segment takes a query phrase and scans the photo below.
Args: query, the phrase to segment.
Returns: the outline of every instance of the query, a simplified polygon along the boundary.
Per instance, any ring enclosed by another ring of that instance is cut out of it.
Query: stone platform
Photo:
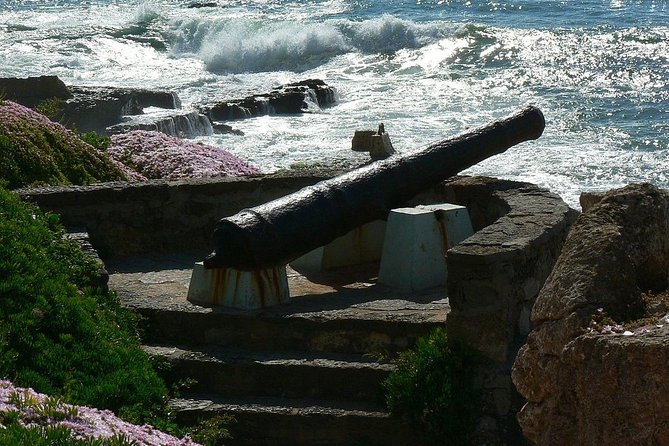
[[[106,264],[110,273],[110,288],[116,291],[124,305],[138,311],[143,317],[143,340],[147,353],[173,364],[167,380],[195,379],[196,383],[171,403],[180,420],[188,424],[200,418],[224,413],[235,415],[231,445],[349,445],[353,444],[384,445],[421,445],[418,436],[402,421],[391,418],[385,409],[381,383],[394,368],[390,359],[438,326],[444,327],[449,309],[445,288],[437,288],[421,293],[402,293],[376,283],[378,264],[305,276],[289,267],[288,278],[292,300],[289,304],[251,311],[220,307],[208,308],[192,304],[185,299],[193,263],[201,258],[196,254],[114,259]]]

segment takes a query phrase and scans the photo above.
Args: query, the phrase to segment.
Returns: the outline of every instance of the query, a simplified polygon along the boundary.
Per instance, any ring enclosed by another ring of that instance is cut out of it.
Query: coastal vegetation
[[[434,445],[453,444],[468,444],[478,418],[478,404],[479,398],[472,383],[476,365],[476,355],[464,347],[449,340],[444,329],[435,329],[430,335],[419,339],[414,348],[401,354],[397,361],[397,368],[384,382],[387,404],[392,414],[408,419],[418,432],[423,433],[426,441]]]
[[[154,131],[137,130],[112,136],[109,143],[108,152],[113,159],[127,166],[144,177],[150,179],[177,179],[197,177],[232,176],[259,174],[260,170],[223,149],[178,138]]]
[[[127,175],[123,167],[112,161],[107,154],[96,150],[61,125],[50,120],[46,116],[12,101],[4,101],[0,106],[0,178],[10,189],[33,185],[50,185],[87,184],[104,181],[127,180]]]
[[[258,169],[223,149],[173,137],[154,131],[135,131],[109,138],[92,132],[80,134],[68,129],[41,113],[11,101],[0,101],[0,178],[9,189],[30,186],[59,185],[79,185],[118,180],[143,181],[150,179],[177,179],[181,178],[259,174]],[[35,108],[53,117],[59,116],[58,102],[45,100]]]
[[[66,238],[56,215],[42,213],[39,209],[22,202],[10,192],[0,188],[0,315],[0,376],[12,382],[1,382],[0,390],[7,393],[12,385],[28,387],[71,403],[111,410],[136,423],[151,422],[174,432],[179,431],[165,414],[164,405],[169,392],[147,354],[139,346],[134,316],[122,308],[115,296],[100,286],[99,273],[100,265],[84,253],[75,242]],[[24,424],[8,405],[12,401],[0,398],[0,425]],[[37,398],[37,405],[44,410],[45,404],[42,397],[31,396],[28,400]],[[45,414],[47,418],[54,419],[53,415]]]
[[[195,444],[188,437],[181,441],[171,435],[182,436],[187,432],[170,417],[166,404],[178,384],[171,391],[159,375],[161,365],[150,358],[140,347],[135,314],[121,307],[117,298],[104,287],[99,275],[101,265],[84,253],[76,242],[67,238],[57,216],[43,213],[36,207],[22,202],[9,189],[31,186],[83,184],[120,180],[143,181],[149,178],[173,178],[259,173],[258,169],[222,150],[152,132],[134,132],[111,139],[93,132],[77,133],[50,119],[58,119],[62,104],[57,101],[43,101],[34,110],[0,97],[0,321],[0,444],[125,446],[131,444]],[[228,417],[219,417],[190,429],[193,436],[209,446],[229,437],[227,431]],[[130,422],[155,426],[133,426]]]

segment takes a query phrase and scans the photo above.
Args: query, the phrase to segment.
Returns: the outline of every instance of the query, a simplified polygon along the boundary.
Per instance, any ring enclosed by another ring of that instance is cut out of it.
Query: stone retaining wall
[[[166,181],[158,180],[140,183],[107,183],[88,186],[54,187],[20,190],[20,194],[23,198],[36,204],[44,210],[59,213],[65,227],[87,228],[92,243],[104,258],[141,254],[187,251],[197,252],[204,256],[211,251],[213,230],[217,221],[246,207],[251,207],[288,194],[333,175],[330,171],[292,175],[273,175],[258,177],[233,177]]]
[[[470,212],[476,234],[448,251],[448,291],[451,308],[447,322],[449,337],[463,342],[481,353],[483,364],[476,379],[483,396],[482,417],[474,444],[500,444],[519,445],[525,443],[514,417],[524,402],[513,386],[510,374],[513,361],[520,347],[524,343],[530,328],[529,316],[536,297],[558,258],[564,241],[579,212],[569,208],[557,195],[530,184],[484,178],[461,178],[446,184],[443,194],[447,201],[466,206]]]

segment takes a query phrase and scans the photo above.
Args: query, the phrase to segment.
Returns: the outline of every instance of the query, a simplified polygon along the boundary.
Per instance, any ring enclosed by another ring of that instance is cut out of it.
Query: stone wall
[[[669,193],[646,184],[630,186],[607,193],[600,199],[592,200],[570,233],[560,257],[534,306],[531,319],[537,325],[518,355],[513,371],[514,382],[528,401],[519,415],[519,421],[526,436],[538,445],[614,444],[637,445],[669,445],[669,352],[669,291]]]
[[[87,228],[92,243],[104,258],[141,254],[182,251],[186,250],[199,253],[203,256],[210,252],[213,245],[211,240],[215,224],[219,219],[234,214],[243,208],[254,206],[290,193],[333,175],[330,171],[291,175],[274,175],[259,177],[234,177],[199,179],[172,182],[158,180],[140,183],[110,183],[87,186],[38,188],[18,191],[23,198],[36,204],[44,210],[60,214],[65,227]]]
[[[465,178],[446,183],[443,195],[448,201],[466,206],[470,212],[476,234],[449,250],[447,257],[448,271],[448,291],[451,308],[447,322],[449,337],[463,342],[480,353],[484,362],[476,379],[483,396],[482,417],[474,444],[502,444],[517,445],[525,443],[514,416],[522,406],[523,401],[516,391],[511,380],[511,368],[517,352],[525,340],[530,328],[529,315],[538,293],[553,267],[569,230],[578,213],[570,208],[556,195],[530,184],[482,178]]]

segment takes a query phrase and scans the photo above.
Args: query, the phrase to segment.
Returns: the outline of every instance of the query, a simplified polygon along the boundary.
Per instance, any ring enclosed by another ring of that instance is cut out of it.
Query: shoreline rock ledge
[[[153,107],[168,109],[181,109],[181,102],[177,94],[171,91],[164,91],[130,88],[67,86],[58,76],[40,76],[24,78],[0,78],[0,93],[5,98],[31,108],[49,99],[61,100],[63,109],[60,121],[81,131],[94,131],[105,134],[106,128],[122,122],[125,115],[142,115],[144,108]]]
[[[649,184],[641,184],[610,191],[581,215],[570,232],[559,259],[536,300],[531,318],[536,327],[519,353],[513,366],[513,380],[518,390],[528,401],[517,416],[524,435],[537,445],[548,446],[610,444],[641,445],[669,445],[669,349],[669,291],[669,193]]]
[[[211,121],[225,121],[255,117],[264,115],[283,114],[299,114],[311,111],[313,106],[322,108],[333,105],[337,102],[337,92],[335,88],[330,86],[320,79],[308,79],[302,81],[286,84],[276,88],[268,93],[257,94],[241,99],[232,99],[201,107],[201,111],[209,117]]]

